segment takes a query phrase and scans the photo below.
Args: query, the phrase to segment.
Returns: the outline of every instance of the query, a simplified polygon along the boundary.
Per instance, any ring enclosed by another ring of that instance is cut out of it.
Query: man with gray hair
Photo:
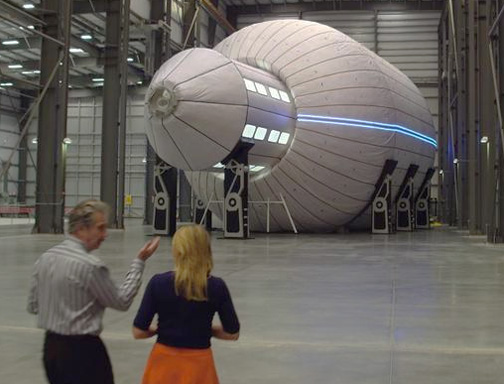
[[[72,211],[69,218],[69,236],[61,243],[48,250],[36,261],[32,278],[28,302],[28,312],[38,315],[38,327],[46,330],[43,354],[43,361],[48,381],[52,384],[113,384],[114,380],[110,360],[105,347],[99,336],[103,328],[102,321],[105,307],[109,307],[125,312],[130,306],[139,289],[146,260],[154,253],[159,244],[159,236],[148,242],[141,249],[133,261],[120,288],[112,280],[108,269],[101,259],[91,254],[93,250],[98,249],[107,236],[107,220],[110,210],[106,203],[96,200],[87,200],[78,204]]]

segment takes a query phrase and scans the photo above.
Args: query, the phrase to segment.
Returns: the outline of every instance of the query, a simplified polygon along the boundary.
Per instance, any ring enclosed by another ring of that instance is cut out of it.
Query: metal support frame
[[[119,127],[119,134],[118,153],[119,157],[118,168],[118,177],[117,228],[124,228],[125,183],[125,175],[126,171],[125,162],[127,119],[128,74],[128,70],[127,59],[128,55],[129,33],[130,0],[124,0],[120,13],[121,23],[121,35],[120,42],[121,46],[120,53],[120,90]]]
[[[36,199],[36,222],[33,230],[37,233],[64,233],[65,181],[66,145],[63,141],[66,136],[67,117],[69,48],[70,44],[71,28],[72,2],[53,0],[46,0],[45,5],[48,12],[42,17],[45,23],[43,29],[45,34],[65,43],[64,47],[50,39],[42,40],[41,71],[41,83],[45,85],[39,106],[38,127],[37,174]],[[24,136],[31,122],[29,117],[24,130],[20,136]]]
[[[204,224],[207,230],[210,231],[212,230],[212,212],[208,210],[209,202],[206,206],[202,200],[196,197],[195,200],[193,218],[194,216],[194,222],[200,224],[200,225]],[[210,201],[213,197],[213,194],[210,199]]]
[[[504,6],[501,0],[471,1],[463,2],[448,0],[441,20],[439,33],[442,46],[440,50],[440,112],[442,116],[440,120],[440,160],[442,167],[443,201],[449,204],[455,199],[456,221],[459,228],[468,228],[471,234],[487,233],[489,241],[501,241],[504,224],[503,192],[501,186],[504,181],[504,143],[502,110],[504,82],[504,28],[502,21]],[[452,225],[452,215],[449,208],[442,217]],[[452,174],[456,178],[452,186],[450,181]]]
[[[479,139],[479,132],[480,128],[476,110],[477,106],[477,72],[476,64],[477,52],[476,36],[477,30],[475,24],[477,13],[477,1],[469,1],[466,6],[467,10],[466,16],[467,28],[467,47],[466,54],[467,70],[466,74],[467,78],[466,115],[467,137],[467,179],[468,183],[467,198],[468,213],[467,222],[470,234],[480,234],[481,230],[480,211],[481,213],[480,204],[481,198],[480,193],[479,150],[480,146]]]
[[[396,160],[388,159],[385,163],[379,178],[375,186],[375,190],[370,200],[371,201],[372,215],[372,234],[389,234],[394,232],[394,228],[392,220],[392,215],[391,182],[392,176],[398,162]],[[369,208],[369,204],[365,209]]]
[[[154,186],[155,190],[153,216],[153,224],[154,234],[161,235],[173,236],[176,230],[176,212],[177,190],[177,169],[163,163],[156,165],[154,172]]]
[[[266,224],[266,232],[269,233],[270,231],[270,207],[277,204],[282,205],[285,211],[294,233],[298,234],[297,228],[291,214],[284,197],[283,194],[279,193],[280,200],[276,201],[270,200],[269,198],[265,201],[253,201],[249,200],[248,203],[249,205],[258,204],[266,204],[267,209],[266,216],[267,223]],[[198,200],[196,212],[201,211],[200,213],[195,213],[196,220],[194,221],[201,224],[210,217],[211,219],[211,213],[209,210],[209,206],[212,204],[223,204],[225,201],[217,200],[213,200],[214,194],[213,191],[205,207],[202,201]],[[211,220],[210,223],[210,227],[207,220],[206,223],[207,229],[211,230]]]
[[[161,28],[152,30],[147,48],[146,61],[146,70],[153,76],[163,63],[165,61],[171,57],[171,49],[170,45],[171,35],[171,28]],[[160,164],[162,160],[158,158],[149,142],[147,140],[146,161],[146,165],[145,169],[146,173],[145,186],[145,203],[144,224],[153,224],[152,220],[154,208],[154,169],[156,164]],[[159,25],[159,23],[168,25],[171,19],[171,0],[151,0],[150,20],[157,20]]]
[[[414,229],[415,208],[414,195],[414,178],[418,170],[419,166],[411,163],[399,188],[395,199],[396,215],[395,227],[397,231],[413,231]]]
[[[195,24],[198,18],[199,10],[196,0],[190,0],[185,3],[184,2],[183,24],[183,28],[182,35],[184,38],[184,42],[182,48],[183,49],[194,47],[194,36],[195,38],[194,30]]]
[[[224,226],[224,238],[240,238],[245,239],[250,237],[248,203],[248,180],[249,176],[248,161],[248,153],[255,143],[249,141],[241,140],[227,157],[221,163],[225,164],[224,175],[224,218],[223,222]]]
[[[435,170],[434,168],[429,168],[427,171],[414,199],[414,219],[416,229],[430,229],[430,182]]]
[[[110,0],[106,15],[106,41],[104,59],[103,115],[102,120],[102,144],[100,198],[110,205],[111,210],[109,220],[109,226],[113,228],[123,228],[123,212],[119,213],[124,207],[124,179],[119,180],[120,172],[124,172],[125,135],[126,125],[125,111],[127,100],[127,88],[121,81],[127,81],[127,73],[124,72],[126,67],[123,62],[127,55],[129,23],[129,0]]]

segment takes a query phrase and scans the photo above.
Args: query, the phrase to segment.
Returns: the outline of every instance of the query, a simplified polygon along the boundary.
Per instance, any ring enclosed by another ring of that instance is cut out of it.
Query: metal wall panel
[[[16,145],[19,138],[19,131],[18,118],[15,114],[9,112],[20,107],[20,102],[19,98],[13,96],[9,97],[5,95],[0,95],[0,108],[3,110],[0,113],[0,170],[2,170],[12,153]],[[0,204],[4,204],[10,202],[15,202],[18,188],[18,170],[19,160],[18,151],[15,151],[11,160],[11,163],[7,173],[0,181]]]
[[[66,169],[66,206],[70,207],[83,199],[100,197],[102,102],[102,97],[88,97],[84,98],[70,98],[68,105],[68,117],[67,136],[72,142],[67,146]],[[145,192],[145,159],[147,142],[144,129],[144,98],[142,94],[129,95],[127,111],[126,158],[125,194],[132,196],[132,205],[125,205],[125,216],[134,217],[143,217]],[[35,173],[33,165],[28,160],[28,172],[27,203],[33,205],[35,193]],[[36,135],[36,122],[33,122],[33,127],[29,134],[29,144],[32,155],[36,159],[36,144],[31,141]]]

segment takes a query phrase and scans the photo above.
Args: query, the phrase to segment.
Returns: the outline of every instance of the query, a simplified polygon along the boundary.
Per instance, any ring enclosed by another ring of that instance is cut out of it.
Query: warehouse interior
[[[36,327],[36,318],[26,312],[26,298],[33,264],[44,251],[63,240],[68,211],[82,199],[99,198],[111,206],[109,236],[96,254],[105,261],[119,282],[138,248],[153,235],[155,175],[160,160],[145,133],[145,96],[157,70],[171,57],[189,48],[213,48],[231,34],[256,23],[277,20],[305,20],[319,23],[344,33],[403,72],[417,86],[431,112],[436,132],[437,148],[430,185],[430,228],[381,235],[335,227],[331,233],[251,232],[250,238],[225,239],[219,217],[207,215],[207,226],[212,228],[213,273],[226,279],[243,327],[238,342],[212,342],[217,369],[221,383],[496,383],[504,375],[504,301],[500,294],[504,288],[504,140],[502,114],[504,99],[504,1],[500,0],[135,0],[0,0],[0,259],[3,266],[0,271],[0,371],[6,382],[46,383],[42,362],[43,331]],[[139,383],[153,341],[132,340],[131,326],[144,286],[128,312],[106,311],[102,338],[110,352],[116,383]],[[200,203],[183,170],[173,168],[170,178],[176,198],[173,214],[177,226],[199,220]],[[147,265],[143,284],[153,275],[174,268],[170,254],[171,236],[163,236],[160,248]]]

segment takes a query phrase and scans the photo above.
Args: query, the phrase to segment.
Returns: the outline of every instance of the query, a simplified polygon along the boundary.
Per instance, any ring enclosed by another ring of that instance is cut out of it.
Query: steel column
[[[481,228],[480,213],[481,211],[481,199],[479,187],[480,183],[479,170],[479,124],[477,120],[476,111],[478,101],[477,96],[476,77],[477,73],[476,62],[477,53],[475,20],[477,13],[477,1],[469,1],[467,4],[467,43],[466,58],[467,68],[466,75],[467,89],[466,98],[467,102],[466,115],[467,139],[467,172],[468,188],[467,203],[469,211],[468,214],[468,227],[471,234],[481,234]]]
[[[120,82],[120,61],[121,55],[120,51],[121,37],[121,11],[122,5],[121,0],[110,0],[106,15],[106,37],[104,55],[104,80],[103,94],[101,166],[100,195],[101,200],[109,204],[110,208],[109,226],[113,228],[118,228],[119,226],[117,210],[118,206],[117,202],[118,180],[119,124],[120,100],[119,96],[121,91]]]
[[[18,177],[17,198],[17,202],[21,204],[26,203],[27,182],[27,178],[28,150],[29,152],[28,144],[27,135],[23,135],[19,146],[18,157]],[[27,97],[22,96],[20,99],[21,108],[24,110],[28,110],[29,104],[30,102]],[[20,127],[23,127],[26,123],[26,114],[24,119],[19,122]]]
[[[170,44],[171,34],[169,28],[160,28],[152,31],[150,38],[148,52],[151,54],[147,57],[150,63],[149,68],[149,72],[153,75],[158,68],[171,56],[171,51]],[[145,204],[144,219],[143,223],[147,225],[153,224],[154,204],[154,168],[160,161],[150,143],[147,140],[146,163],[145,196]],[[162,21],[170,25],[171,15],[171,0],[152,0],[150,14],[150,19],[154,21]]]
[[[44,13],[43,19],[46,24],[43,28],[44,33],[60,41],[65,41],[65,46],[56,43],[52,40],[44,39],[42,43],[41,68],[41,83],[48,85],[46,94],[39,105],[38,132],[37,171],[36,202],[36,218],[34,232],[39,233],[64,233],[64,218],[65,198],[64,194],[65,182],[65,165],[66,145],[62,142],[66,135],[68,86],[68,67],[72,6],[73,1],[45,0],[41,5],[48,12]]]
[[[494,209],[493,198],[493,191],[495,184],[495,178],[494,165],[496,137],[496,123],[494,99],[494,92],[491,91],[493,87],[492,80],[492,71],[490,67],[490,57],[489,42],[487,32],[490,28],[491,16],[491,7],[490,0],[487,0],[485,5],[480,4],[479,8],[478,47],[478,53],[479,69],[478,73],[479,79],[479,95],[480,137],[479,142],[481,171],[480,178],[481,218],[481,231],[488,235],[492,226],[492,210]],[[482,140],[485,136],[488,141]]]

